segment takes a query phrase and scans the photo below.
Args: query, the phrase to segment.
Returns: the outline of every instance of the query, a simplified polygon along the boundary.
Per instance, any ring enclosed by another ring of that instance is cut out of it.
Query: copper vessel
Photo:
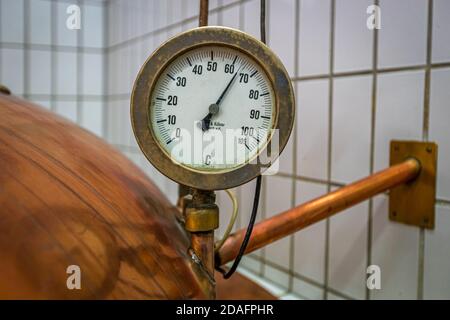
[[[178,211],[144,173],[115,149],[85,130],[44,109],[12,96],[0,94],[0,298],[41,299],[134,299],[179,299],[208,298],[213,296],[214,284],[188,254],[189,237],[177,221]],[[69,290],[66,283],[69,276],[67,268],[73,265],[79,266],[81,273],[81,289]]]

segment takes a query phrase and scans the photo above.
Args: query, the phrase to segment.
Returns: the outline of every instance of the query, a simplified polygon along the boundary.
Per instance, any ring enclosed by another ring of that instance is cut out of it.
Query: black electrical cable
[[[262,177],[259,175],[256,179],[256,184],[254,200],[253,207],[248,227],[243,241],[240,248],[239,252],[232,265],[230,269],[224,274],[224,278],[227,279],[231,277],[236,270],[239,264],[241,259],[244,254],[248,244],[253,229],[257,214],[260,195]]]
[[[255,193],[252,211],[248,227],[242,243],[238,253],[230,269],[224,274],[224,278],[227,279],[231,277],[234,273],[239,265],[240,261],[245,253],[255,222],[258,209],[261,187],[261,182],[262,178],[260,174],[256,179]],[[266,1],[262,0],[260,2],[260,35],[262,43],[266,43],[266,23],[265,25]],[[218,271],[225,272],[219,268]]]

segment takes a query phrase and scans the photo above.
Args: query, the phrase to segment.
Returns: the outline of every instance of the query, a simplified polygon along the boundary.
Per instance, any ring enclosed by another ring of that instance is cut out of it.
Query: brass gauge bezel
[[[275,161],[279,154],[272,153],[262,164],[258,156],[267,148],[267,144],[259,151],[256,161],[248,162],[239,167],[229,170],[213,172],[194,170],[172,160],[169,156],[160,146],[153,133],[150,120],[150,102],[152,91],[161,73],[173,60],[191,50],[203,46],[215,45],[228,47],[242,52],[258,63],[265,72],[272,86],[275,98],[275,112],[273,124],[273,129],[278,129],[279,147],[280,154],[287,143],[294,124],[295,112],[295,105],[293,89],[289,76],[279,58],[264,44],[250,35],[232,28],[207,26],[189,30],[170,39],[161,45],[146,61],[139,72],[134,84],[131,99],[131,120],[134,134],[140,148],[148,160],[163,174],[178,183],[202,190],[217,190],[233,188],[251,180],[266,170]]]

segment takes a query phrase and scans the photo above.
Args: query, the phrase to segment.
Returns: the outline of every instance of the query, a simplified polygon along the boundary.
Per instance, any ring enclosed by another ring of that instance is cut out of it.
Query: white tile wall
[[[294,67],[295,59],[294,55],[295,37],[295,9],[296,11],[295,1],[287,0],[281,0],[279,1],[269,1],[268,8],[268,21],[267,44],[270,46],[283,62],[286,69],[291,76],[295,76],[294,71]]]
[[[347,183],[361,178],[369,174],[370,148],[371,110],[371,90],[372,80],[371,76],[360,76],[362,77],[341,78],[334,80],[332,128],[332,180]]]
[[[67,13],[67,9],[70,4],[66,2],[58,2],[54,5],[56,5],[56,10],[57,16],[52,18],[56,19],[55,20],[57,28],[56,33],[56,40],[58,45],[65,46],[77,46],[77,38],[80,32],[81,31],[68,29],[66,26],[66,21],[69,16]],[[81,19],[83,19],[83,10],[81,13]],[[84,33],[86,28],[83,29],[83,26],[81,26]]]
[[[48,45],[51,44],[51,35],[50,22],[51,24],[50,16],[51,12],[50,8],[51,6],[51,2],[46,0],[34,0],[29,2],[30,10],[30,42],[34,44],[44,44]]]
[[[56,71],[57,69],[56,75],[57,79],[56,84],[56,93],[61,95],[66,94],[68,95],[76,93],[77,87],[77,54],[74,52],[56,52]]]
[[[330,219],[329,262],[329,286],[334,289],[356,299],[364,299],[366,288],[365,284],[366,278],[367,256],[367,233],[368,203],[364,202],[342,212],[334,216]],[[351,226],[351,232],[349,232],[349,226]]]
[[[323,288],[321,288],[315,285],[310,284],[310,283],[294,277],[293,282],[293,288],[292,290],[302,298],[304,299],[311,300],[319,300],[323,298],[323,292],[324,292]]]
[[[296,272],[307,278],[319,283],[323,283],[324,279],[325,269],[326,230],[325,220],[310,226],[295,234],[294,253],[294,268]],[[326,193],[326,186],[322,184],[301,181],[297,181],[295,202],[297,205],[308,201],[318,197]],[[309,298],[321,298],[323,294],[323,289],[318,288],[310,289],[311,285],[304,284],[304,281],[299,280],[297,289],[294,284],[294,291],[299,294]]]
[[[185,12],[184,19],[193,17],[198,16],[199,5],[198,1],[194,0],[183,0],[184,3],[185,1],[184,8],[184,14]],[[211,8],[215,7],[214,6],[212,3]],[[197,25],[198,25],[198,21],[195,21]]]
[[[278,159],[278,161],[279,171],[284,173],[291,174],[293,173],[293,147],[295,142],[294,141],[293,135],[291,135],[284,149]]]
[[[334,66],[335,72],[346,72],[356,70],[370,69],[372,66],[372,51],[373,47],[372,40],[372,32],[366,26],[366,20],[368,16],[366,12],[368,6],[373,4],[373,0],[338,0],[336,4],[335,39]]]
[[[131,123],[128,121],[123,121],[123,119],[128,119],[129,115],[129,99],[127,100],[123,100],[113,101],[109,103],[107,112],[108,114],[108,131],[107,133],[108,141],[114,144],[125,146],[137,146],[132,132]]]
[[[450,60],[450,41],[448,41],[448,31],[450,28],[450,2],[446,0],[434,0],[433,3],[434,8],[433,13],[433,26],[432,30],[433,34],[432,39],[432,62],[445,62]]]
[[[182,2],[185,0],[168,0],[168,6],[170,9],[170,13],[168,16],[169,21],[167,22],[170,24],[174,24],[180,22],[183,18],[183,10]]]
[[[83,72],[82,85],[82,91],[84,95],[101,95],[103,92],[103,56],[100,54],[96,54],[86,53],[82,55]]]
[[[268,176],[265,180],[267,193],[266,194],[270,196],[265,199],[266,207],[265,209],[266,213],[266,217],[270,217],[275,214],[289,209],[291,201],[291,192],[289,192],[292,186],[292,180],[286,178],[274,176]],[[285,268],[289,268],[290,258],[289,246],[290,242],[290,238],[284,238],[273,243],[267,246],[265,250],[266,258],[269,261]],[[267,272],[265,276],[270,276]]]
[[[30,101],[39,106],[46,109],[51,109],[50,101],[48,100],[39,99],[33,98],[34,99],[30,99]]]
[[[31,50],[29,55],[30,57],[30,74],[37,75],[29,78],[30,87],[29,89],[31,94],[47,94],[47,95],[51,93],[51,56],[49,51]]]
[[[423,103],[424,73],[417,71],[412,72],[385,74],[379,76],[378,81],[378,93],[377,97],[378,103],[376,114],[375,143],[375,170],[379,170],[389,165],[389,142],[393,139],[400,139],[421,140],[422,136],[423,118]]]
[[[296,77],[297,105],[296,155],[292,137],[282,157],[280,176],[265,177],[258,220],[289,208],[293,202],[299,204],[326,193],[328,173],[333,182],[348,183],[369,173],[372,155],[375,171],[388,166],[389,140],[394,139],[429,139],[439,143],[437,224],[435,231],[425,231],[423,261],[419,244],[420,230],[388,221],[386,195],[373,199],[372,224],[368,223],[368,204],[364,203],[331,218],[328,225],[323,221],[307,228],[292,237],[281,240],[244,258],[240,270],[247,270],[264,278],[263,284],[275,289],[277,295],[291,298],[318,299],[367,298],[365,286],[367,259],[381,267],[382,289],[368,292],[370,299],[402,298],[450,298],[447,272],[450,262],[448,253],[450,188],[449,112],[450,54],[448,35],[450,31],[450,1],[434,0],[431,61],[443,65],[433,65],[431,73],[429,123],[423,123],[424,106],[426,50],[429,0],[380,0],[381,18],[378,47],[374,47],[374,32],[366,29],[367,9],[373,0],[267,0],[267,42],[282,60],[291,76]],[[27,95],[37,103],[49,108],[106,138],[142,168],[172,201],[176,202],[177,186],[153,168],[138,150],[129,122],[129,96],[134,79],[141,65],[154,49],[172,35],[197,26],[198,0],[85,1],[82,6],[82,28],[79,32],[65,28],[67,1],[31,0],[0,0],[0,80],[18,94]],[[259,0],[211,0],[210,23],[240,28],[259,38]],[[246,227],[252,209],[254,186],[253,182],[236,189],[240,203],[240,214],[236,227]],[[228,197],[221,191],[217,196],[221,209],[221,227],[217,234],[222,235],[231,209]],[[378,52],[378,68],[382,70],[376,77],[376,101],[372,106],[373,77],[371,72],[374,49]],[[337,75],[333,80],[330,111],[329,75],[331,54]],[[24,29],[24,8],[30,11],[29,30]],[[424,262],[422,294],[418,265]],[[55,40],[51,36],[51,18],[57,27]],[[400,71],[385,72],[384,68],[404,68]],[[371,123],[375,124],[373,142],[370,137]],[[25,33],[30,47],[22,47]],[[56,16],[51,16],[51,5],[56,8]],[[335,24],[331,26],[333,2]],[[339,73],[360,73],[341,77]],[[331,156],[327,153],[331,135]],[[48,44],[55,44],[53,55]],[[296,63],[300,69],[294,74]]]
[[[330,15],[330,0],[304,0],[300,2],[300,22],[299,43],[302,43],[299,47],[299,56],[297,57],[299,62],[299,75],[307,75],[328,73],[329,69],[329,59]]]
[[[371,263],[380,267],[381,273],[381,290],[371,290],[371,298],[376,299],[417,299],[418,275],[418,264],[419,260],[418,256],[419,232],[418,228],[397,223],[390,222],[388,218],[388,198],[383,195],[374,198],[373,224],[372,235],[372,259]]]
[[[326,179],[327,173],[327,156],[328,134],[328,123],[329,119],[328,108],[328,82],[324,80],[318,80],[316,81],[307,81],[297,83],[297,114],[296,116],[298,137],[297,140],[297,166],[299,175],[321,179]]]
[[[239,206],[241,214],[239,215],[238,220],[242,226],[247,225],[249,221],[251,213],[253,206],[253,202],[254,198],[245,195],[254,194],[256,183],[255,181],[252,181],[243,185],[238,188],[240,193],[240,201]],[[258,211],[256,221],[260,221],[262,217],[262,209],[263,205],[258,207]],[[260,204],[263,204],[263,200],[260,199]]]
[[[287,291],[289,284],[289,280],[290,278],[288,274],[284,271],[272,266],[271,264],[265,264],[264,269],[264,277],[273,283],[281,288],[281,292],[279,293],[283,294]],[[284,240],[279,240],[282,241]]]
[[[379,67],[388,67],[424,64],[426,55],[427,5],[427,1],[421,0],[398,0],[394,1],[384,0],[380,0],[381,16],[381,28],[379,31]]]
[[[84,102],[82,106],[82,113],[83,113],[81,125],[88,130],[94,133],[99,136],[103,135],[102,134],[103,124],[103,104],[100,102]]]
[[[329,293],[327,297],[328,300],[344,300],[346,299],[341,296],[336,295],[332,293]]]
[[[222,25],[233,28],[239,28],[239,17],[240,11],[239,13],[240,7],[238,6],[233,6],[220,12],[221,17],[222,21]],[[217,24],[217,20],[215,24],[214,21],[212,21],[208,22],[212,25]]]
[[[439,198],[450,200],[450,152],[449,135],[448,131],[449,127],[450,111],[450,92],[449,88],[450,78],[450,68],[432,71],[431,84],[430,111],[430,140],[435,141],[438,145],[438,171],[439,173],[437,179],[437,194]]]
[[[82,28],[84,45],[87,47],[103,47],[104,43],[103,25],[104,23],[104,8],[101,6],[84,6],[82,11],[83,17],[83,24]]]
[[[250,256],[244,256],[241,261],[241,263],[239,267],[239,270],[248,270],[254,274],[261,274],[261,270],[262,262],[253,258]]]
[[[2,42],[10,42],[21,43],[23,42],[24,26],[22,22],[24,19],[24,5],[23,0],[2,0],[0,3],[0,35]]]
[[[244,31],[250,34],[259,39],[260,37],[260,33],[259,22],[260,18],[259,15],[259,11],[260,5],[258,0],[250,0],[252,1],[248,1],[244,2],[242,6],[244,11],[244,22],[243,31]]]
[[[23,58],[24,54],[22,50],[16,49],[1,49],[0,60],[1,69],[0,70],[2,82],[5,85],[13,92],[21,95],[24,91],[24,81],[23,77],[24,73]]]
[[[424,283],[424,299],[450,299],[450,275],[448,271],[450,268],[450,249],[448,245],[450,238],[449,228],[450,228],[450,207],[439,207],[436,213],[436,229],[431,231],[426,231],[425,252]]]
[[[57,104],[56,108],[56,112],[60,115],[74,122],[78,121],[77,120],[77,106],[75,101],[59,101]]]

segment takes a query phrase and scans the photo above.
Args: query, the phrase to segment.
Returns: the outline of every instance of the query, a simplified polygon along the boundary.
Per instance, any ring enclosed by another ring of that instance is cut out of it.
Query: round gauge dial
[[[253,58],[236,49],[213,45],[205,45],[190,51],[171,61],[160,75],[152,91],[149,109],[153,132],[161,148],[176,162],[187,167],[201,171],[216,172],[233,169],[247,163],[257,155],[270,138],[275,112],[275,100],[272,85],[265,72]]]
[[[249,35],[237,30],[223,27],[200,27],[177,35],[163,44],[149,57],[140,70],[133,88],[131,100],[131,119],[134,133],[140,148],[151,163],[162,173],[178,183],[203,190],[215,190],[232,188],[251,180],[272,166],[288,141],[294,122],[295,111],[293,89],[288,75],[280,60],[266,45]]]

